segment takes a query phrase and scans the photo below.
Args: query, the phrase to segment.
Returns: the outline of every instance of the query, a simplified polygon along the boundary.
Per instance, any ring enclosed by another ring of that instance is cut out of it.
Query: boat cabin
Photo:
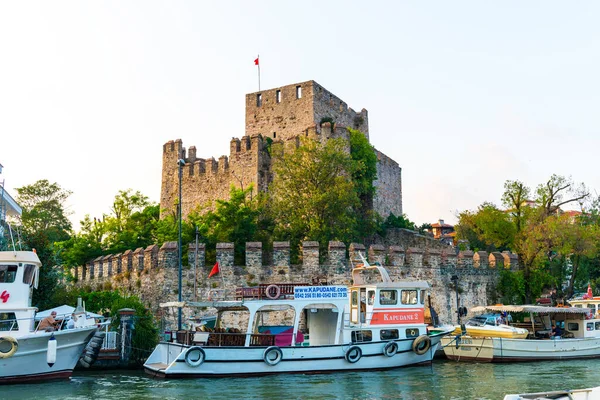
[[[209,302],[185,303],[190,306],[216,308],[216,323],[212,329],[204,325],[196,327],[190,332],[186,331],[178,332],[177,341],[188,345],[195,344],[210,346],[315,346],[415,338],[427,334],[424,316],[426,291],[430,286],[425,282],[393,282],[384,268],[380,266],[371,266],[366,263],[352,270],[353,285],[349,287],[336,285],[314,286],[302,283],[286,283],[262,285],[250,288],[238,288],[235,292],[235,300],[213,300]],[[162,306],[182,306],[185,304],[174,302]]]
[[[33,330],[35,307],[31,307],[32,295],[33,289],[38,287],[40,260],[34,252],[22,251],[4,251],[0,253],[0,331],[14,333],[25,333]]]
[[[562,338],[577,338],[600,337],[600,319],[596,318],[589,308],[583,303],[578,307],[554,307],[523,305],[519,306],[513,305],[504,305],[480,307],[473,308],[472,311],[484,310],[493,312],[522,313],[529,315],[525,322],[512,324],[512,325],[529,329],[531,337],[541,339],[552,337],[552,325],[555,324],[561,328],[562,332]]]

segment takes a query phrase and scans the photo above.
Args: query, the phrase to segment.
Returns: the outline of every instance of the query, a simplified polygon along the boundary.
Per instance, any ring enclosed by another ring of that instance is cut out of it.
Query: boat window
[[[358,306],[358,292],[355,290],[353,290],[352,293],[352,305],[356,306],[357,304]]]
[[[593,331],[594,329],[594,323],[590,322],[588,322],[586,328],[587,331]]]
[[[406,329],[406,336],[407,338],[411,338],[419,336],[419,329],[415,328],[408,328],[410,329]]]
[[[15,281],[17,270],[17,266],[15,265],[0,265],[0,283],[12,283]]]
[[[573,322],[569,322],[568,325],[567,329],[570,331],[579,331],[579,323]]]
[[[25,264],[24,271],[23,279],[23,283],[27,284],[31,286],[32,285],[35,271],[35,265],[27,264]]]
[[[399,333],[398,329],[384,329],[380,331],[380,339],[383,340],[388,340],[399,339]]]
[[[578,308],[582,308],[582,305],[581,304],[577,304],[573,307]]]
[[[353,343],[362,342],[368,342],[372,341],[372,331],[370,330],[359,330],[355,331],[352,331],[351,335],[351,339]]]
[[[417,290],[402,290],[401,297],[401,303],[404,304],[410,304],[412,305],[417,304],[418,301]]]
[[[420,299],[420,304],[425,304],[426,291],[425,290],[421,290]]]
[[[18,329],[18,325],[15,313],[9,312],[7,313],[0,313],[0,331],[17,331]]]
[[[374,305],[375,293],[376,292],[371,290],[369,291],[368,292],[368,297],[367,295],[368,301],[368,305]]]
[[[595,322],[595,330],[600,330],[600,322]]]
[[[383,305],[396,305],[397,303],[397,291],[395,290],[381,290],[380,293],[380,304]]]

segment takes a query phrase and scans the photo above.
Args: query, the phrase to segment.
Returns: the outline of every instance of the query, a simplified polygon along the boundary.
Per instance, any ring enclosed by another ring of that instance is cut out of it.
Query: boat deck
[[[168,366],[167,364],[163,363],[154,363],[150,364],[146,364],[146,367],[157,370],[165,370]]]

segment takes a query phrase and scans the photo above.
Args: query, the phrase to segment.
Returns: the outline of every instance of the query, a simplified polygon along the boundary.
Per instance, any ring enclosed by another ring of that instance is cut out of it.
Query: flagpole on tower
[[[260,91],[260,68],[259,55],[257,55],[257,57],[254,61],[255,64],[258,68],[258,91]]]

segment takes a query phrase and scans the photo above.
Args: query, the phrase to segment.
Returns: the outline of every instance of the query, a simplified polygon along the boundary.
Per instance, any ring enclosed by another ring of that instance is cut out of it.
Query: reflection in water
[[[0,387],[0,398],[5,399],[95,399],[205,399],[426,399],[502,399],[506,393],[519,393],[599,386],[600,376],[596,368],[597,360],[510,364],[485,364],[463,363],[436,360],[432,366],[410,367],[387,371],[342,373],[318,375],[281,375],[253,378],[164,380],[157,380],[137,371],[79,372],[71,380],[33,385],[9,385]]]

